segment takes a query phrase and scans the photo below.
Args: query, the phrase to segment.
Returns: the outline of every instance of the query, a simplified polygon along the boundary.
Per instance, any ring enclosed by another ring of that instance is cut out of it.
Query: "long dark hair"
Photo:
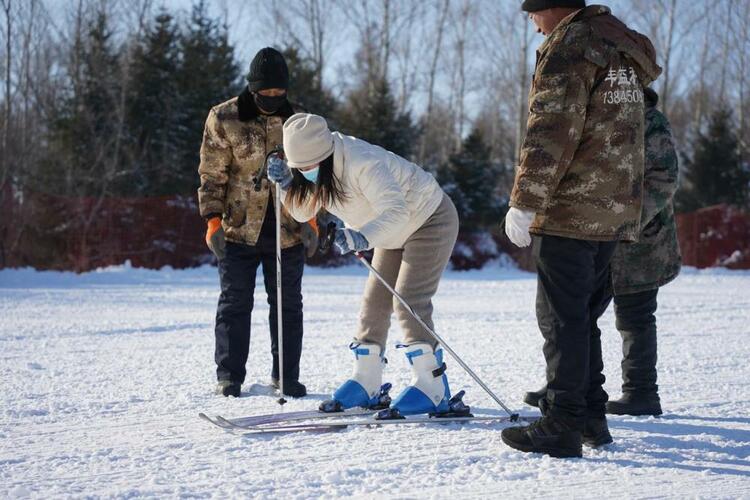
[[[334,204],[341,204],[348,196],[343,192],[340,180],[334,175],[333,168],[334,163],[332,154],[320,162],[318,177],[315,183],[310,182],[302,175],[298,169],[292,169],[293,180],[287,194],[287,201],[294,205],[302,206],[308,204],[315,205],[320,203],[323,208],[327,208]]]

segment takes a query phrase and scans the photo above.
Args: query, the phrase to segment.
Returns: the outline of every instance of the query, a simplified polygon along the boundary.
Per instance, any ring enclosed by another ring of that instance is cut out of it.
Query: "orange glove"
[[[207,229],[205,238],[207,246],[215,254],[218,259],[223,259],[225,255],[226,242],[223,228],[221,224],[221,217],[213,217],[207,221]]]
[[[303,244],[306,250],[307,257],[310,258],[314,256],[318,249],[319,243],[319,231],[316,219],[312,218],[308,222],[301,225],[300,234]]]

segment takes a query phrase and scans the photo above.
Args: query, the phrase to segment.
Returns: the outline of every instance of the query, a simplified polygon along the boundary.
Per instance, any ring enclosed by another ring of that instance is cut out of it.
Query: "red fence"
[[[29,266],[39,269],[73,270],[79,272],[130,261],[134,267],[157,268],[167,265],[177,268],[192,267],[212,260],[204,242],[205,224],[199,216],[195,199],[190,197],[114,198],[68,198],[38,193],[18,193],[5,189],[0,200],[0,268]],[[720,266],[738,269],[750,269],[750,215],[732,207],[721,205],[677,216],[679,236],[685,264],[701,268]],[[485,257],[486,238],[475,241],[461,241],[471,252],[454,252],[454,264],[461,268],[477,267],[482,263],[464,262],[468,257]],[[500,248],[508,253],[525,269],[534,267],[529,251],[512,248],[496,238]]]
[[[677,214],[678,233],[684,264],[700,268],[715,267],[725,267],[735,269],[750,269],[750,214],[727,205],[718,205],[687,214]]]
[[[79,272],[130,261],[134,267],[158,268],[168,265],[178,268],[191,267],[210,260],[210,254],[204,243],[205,224],[198,214],[196,200],[190,197],[116,198],[68,198],[38,193],[16,193],[6,190],[0,204],[2,216],[0,223],[0,267],[18,267],[29,266],[39,269],[73,270]]]

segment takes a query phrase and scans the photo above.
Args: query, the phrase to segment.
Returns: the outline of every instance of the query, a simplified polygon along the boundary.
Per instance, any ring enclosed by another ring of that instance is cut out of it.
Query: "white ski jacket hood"
[[[389,151],[353,137],[334,132],[334,174],[340,182],[346,199],[325,208],[332,214],[344,221],[347,227],[360,231],[369,241],[371,248],[401,249],[408,238],[435,212],[443,199],[443,192],[434,177],[415,164]],[[297,221],[308,221],[320,210],[322,206],[289,206],[285,203],[286,208]]]

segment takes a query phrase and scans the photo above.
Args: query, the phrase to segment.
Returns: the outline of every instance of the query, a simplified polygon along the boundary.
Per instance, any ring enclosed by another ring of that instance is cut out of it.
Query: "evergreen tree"
[[[325,117],[329,122],[329,126],[335,130],[336,126],[333,116],[336,108],[336,101],[329,91],[321,86],[316,75],[316,70],[312,61],[303,58],[297,48],[291,46],[286,48],[282,52],[289,68],[289,87],[288,91],[291,102],[299,104],[309,112]]]
[[[732,131],[732,121],[731,112],[726,109],[719,109],[712,115],[707,132],[699,134],[692,158],[684,162],[685,166],[683,171],[682,187],[677,196],[676,201],[678,211],[687,212],[714,205],[724,203],[740,207],[748,207],[750,191],[750,172],[747,165],[743,165],[740,160],[737,135]]]
[[[163,10],[155,19],[155,23],[149,28],[145,37],[136,47],[131,64],[133,87],[129,102],[128,123],[133,135],[133,160],[137,166],[133,191],[142,195],[171,194],[180,184],[180,166],[175,160],[179,155],[180,135],[182,131],[180,124],[184,118],[182,111],[182,100],[175,76],[180,65],[179,40],[179,31],[171,16]]]
[[[111,193],[112,184],[122,171],[125,144],[121,122],[121,91],[124,85],[118,52],[112,41],[112,34],[106,12],[100,11],[89,25],[87,32],[76,41],[71,51],[69,67],[72,85],[67,95],[62,101],[55,120],[51,124],[51,139],[55,147],[50,149],[54,152],[42,170],[43,184],[57,187],[60,192],[69,195],[101,195]]]
[[[182,57],[181,63],[175,75],[176,85],[181,104],[181,119],[173,125],[178,128],[179,139],[178,144],[179,155],[174,174],[175,181],[170,190],[175,193],[191,194],[197,188],[199,179],[196,172],[199,161],[199,153],[205,120],[211,107],[237,95],[242,88],[239,68],[234,58],[234,50],[228,41],[227,28],[208,16],[205,0],[201,0],[194,4],[189,24],[180,38],[179,47]]]
[[[362,85],[351,93],[347,102],[338,117],[341,131],[382,147],[405,158],[409,158],[415,150],[415,143],[418,135],[409,113],[400,113],[393,97],[387,80],[380,78],[370,82],[365,80]]]
[[[475,127],[463,142],[461,151],[451,156],[449,162],[441,167],[438,172],[438,180],[451,198],[456,206],[463,229],[474,230],[486,228],[499,222],[504,203],[498,192],[499,176],[502,170],[499,165],[491,160],[491,149],[486,143],[480,129]]]

